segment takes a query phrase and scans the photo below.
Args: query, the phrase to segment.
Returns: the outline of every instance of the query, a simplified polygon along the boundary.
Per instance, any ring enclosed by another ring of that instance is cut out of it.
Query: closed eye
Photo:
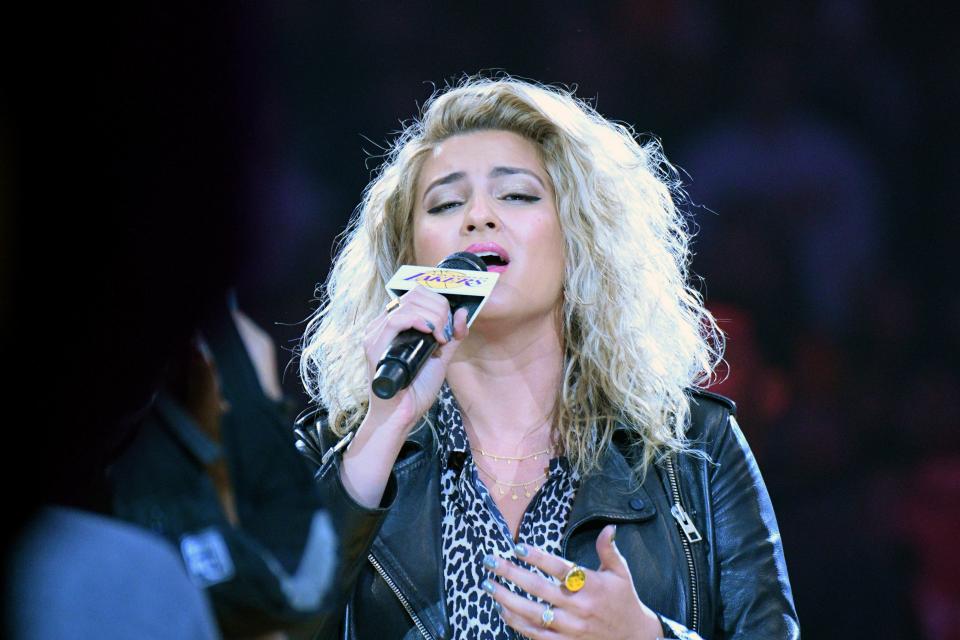
[[[521,201],[533,203],[541,200],[540,196],[537,196],[519,193],[511,193],[502,197],[503,200],[512,201]]]
[[[427,213],[432,214],[437,214],[460,205],[462,203],[458,201],[449,201],[451,202],[446,202],[433,207],[427,210]]]

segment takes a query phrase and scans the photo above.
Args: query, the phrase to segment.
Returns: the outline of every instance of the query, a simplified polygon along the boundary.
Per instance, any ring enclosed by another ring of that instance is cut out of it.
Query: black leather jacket
[[[696,390],[691,392],[692,423],[687,435],[711,460],[687,452],[655,467],[640,486],[634,486],[620,440],[606,451],[601,470],[582,478],[560,547],[565,558],[591,569],[600,566],[594,541],[605,524],[617,523],[617,546],[628,562],[639,598],[664,619],[664,637],[765,640],[799,638],[799,630],[776,520],[755,460],[735,420],[735,404],[717,394]],[[297,422],[298,448],[320,466],[315,475],[339,538],[337,576],[316,638],[450,638],[452,634],[445,611],[442,575],[439,459],[429,428],[414,430],[399,454],[379,509],[366,508],[353,501],[341,483],[339,469],[341,457],[322,418],[315,414]],[[680,524],[685,512],[690,517],[686,526]]]

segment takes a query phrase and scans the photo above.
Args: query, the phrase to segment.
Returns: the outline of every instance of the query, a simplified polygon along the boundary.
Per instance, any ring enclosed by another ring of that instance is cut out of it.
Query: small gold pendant
[[[518,494],[514,493],[512,495],[512,499],[515,500],[519,499],[518,498]]]

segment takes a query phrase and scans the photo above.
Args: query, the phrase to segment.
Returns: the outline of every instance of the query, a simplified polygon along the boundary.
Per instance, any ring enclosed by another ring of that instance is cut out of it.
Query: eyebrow
[[[515,167],[497,166],[489,174],[490,179],[508,175],[523,174],[531,176],[544,188],[546,188],[540,177],[533,172],[527,169]],[[466,177],[466,173],[457,171],[439,178],[431,183],[424,192],[423,198],[425,199],[428,193],[435,187],[450,184],[459,181]]]
[[[453,172],[434,181],[428,186],[423,195],[425,200],[427,194],[435,187],[452,183],[462,179],[466,176],[464,172]]]

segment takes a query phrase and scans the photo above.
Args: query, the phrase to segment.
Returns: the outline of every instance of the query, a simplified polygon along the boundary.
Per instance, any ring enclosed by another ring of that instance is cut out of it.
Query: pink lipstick
[[[501,273],[505,271],[510,261],[509,253],[502,247],[496,243],[489,242],[471,244],[463,250],[473,253],[482,259],[487,266],[487,271]]]

